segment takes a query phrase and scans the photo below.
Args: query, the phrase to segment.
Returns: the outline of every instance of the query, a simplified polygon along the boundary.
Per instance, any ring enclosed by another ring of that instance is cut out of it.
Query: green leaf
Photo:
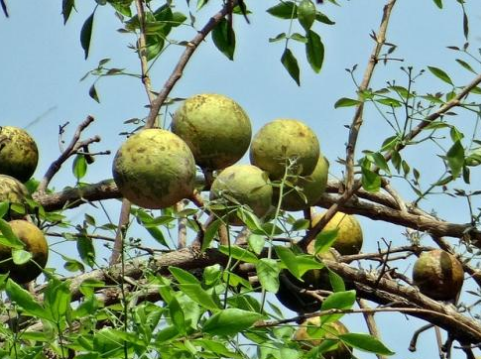
[[[312,1],[308,0],[301,0],[297,8],[297,16],[299,22],[306,32],[309,31],[316,18],[316,7]]]
[[[10,279],[6,283],[6,291],[10,299],[22,308],[26,314],[42,319],[50,319],[45,310],[39,303],[37,303],[31,294],[16,283]]]
[[[170,273],[172,274],[179,283],[180,284],[192,284],[199,285],[200,283],[198,279],[193,275],[191,273],[180,268],[174,267],[172,267],[172,266],[168,268]]]
[[[375,101],[379,103],[387,106],[391,106],[395,108],[401,107],[402,105],[402,103],[396,99],[387,97],[387,98],[376,99]]]
[[[297,6],[294,2],[290,1],[285,1],[287,2],[281,2],[278,4],[266,10],[270,15],[283,19],[292,19],[296,18],[297,14]]]
[[[86,236],[80,235],[77,239],[77,249],[80,257],[84,263],[91,267],[95,266],[95,249],[93,245],[92,240]]]
[[[89,54],[90,47],[92,34],[94,20],[95,10],[94,10],[84,23],[81,30],[80,39],[81,45],[84,51],[85,55],[85,59],[87,59]]]
[[[346,107],[350,107],[359,105],[361,102],[361,101],[353,99],[347,98],[341,98],[335,103],[334,108]]]
[[[95,333],[95,335],[93,338],[93,351],[101,353],[108,353],[109,358],[115,357],[123,351],[124,346],[124,342],[120,339],[118,334],[116,330],[109,328],[103,328]]]
[[[165,45],[165,41],[164,37],[154,34],[155,35],[150,35],[146,36],[146,44],[147,60],[150,61],[156,58],[163,49]]]
[[[62,0],[62,15],[63,17],[64,23],[65,25],[70,16],[72,11],[75,7],[75,0]]]
[[[345,290],[345,284],[343,278],[336,273],[331,270],[327,270],[329,271],[329,280],[334,292],[344,292]]]
[[[226,19],[224,19],[216,25],[212,32],[212,38],[215,45],[231,62],[234,58],[235,46],[236,45],[235,32]]]
[[[205,230],[202,242],[202,246],[201,250],[203,251],[208,248],[210,247],[210,245],[217,234],[220,226],[221,226],[222,222],[220,219],[216,219],[216,220],[209,224]]]
[[[256,264],[256,270],[259,280],[263,288],[268,292],[276,293],[279,288],[279,278],[280,268],[276,260],[265,258],[261,258]]]
[[[0,240],[0,244],[15,249],[22,249],[25,247],[25,243],[22,241],[16,236],[12,230],[10,225],[4,219],[0,219],[0,233],[1,231]]]
[[[45,291],[45,305],[51,314],[53,319],[56,321],[60,321],[60,318],[64,317],[70,308],[71,297],[70,284],[69,282],[61,282],[55,279],[51,279]]]
[[[216,311],[220,309],[219,307],[213,299],[211,295],[210,295],[198,284],[182,284],[179,286],[181,291],[195,302],[205,308],[209,310]]]
[[[324,230],[321,232],[316,236],[314,246],[315,250],[315,254],[318,254],[326,252],[331,248],[333,243],[336,241],[339,230],[340,229],[336,228],[332,230]]]
[[[185,333],[186,328],[185,317],[184,313],[178,299],[174,296],[169,303],[169,307],[170,317],[177,330],[181,333]]]
[[[452,176],[456,179],[459,175],[464,165],[465,159],[465,152],[460,140],[457,140],[453,145],[448,151],[446,157],[448,165],[451,171]]]
[[[29,252],[25,250],[21,249],[13,249],[12,252],[12,258],[13,262],[17,265],[21,265],[26,263],[30,261],[32,258],[32,254]]]
[[[242,310],[235,308],[229,308],[215,314],[204,323],[203,332],[213,335],[231,336],[251,327],[256,322],[264,317],[260,314],[255,312]]]
[[[96,90],[95,84],[92,84],[90,88],[89,89],[89,96],[97,102],[100,103],[100,100],[98,94]]]
[[[342,310],[351,309],[354,304],[356,300],[356,293],[353,289],[349,291],[337,292],[333,293],[326,298],[323,302],[321,308],[322,311],[326,311],[332,309],[338,309]],[[338,314],[330,314],[322,316],[322,322],[324,323],[333,322],[338,320],[345,314],[340,313]]]
[[[307,37],[308,41],[306,45],[306,51],[307,59],[312,68],[314,72],[319,73],[322,68],[323,63],[324,59],[324,46],[319,35],[310,29],[307,33]]]
[[[84,155],[78,154],[75,158],[73,163],[73,167],[72,170],[74,175],[78,181],[83,178],[86,174],[87,170],[87,162]]]
[[[453,86],[455,86],[454,85],[448,74],[440,68],[428,66],[429,71],[435,76],[441,80]]]
[[[304,44],[307,44],[308,40],[307,37],[298,33],[293,33],[290,37],[290,39],[300,42]]]
[[[370,335],[359,333],[349,333],[345,334],[339,335],[339,339],[346,344],[354,348],[373,353],[384,355],[392,355],[396,354],[389,349],[381,342],[375,338]]]
[[[361,168],[362,172],[362,178],[361,180],[363,188],[367,191],[372,192],[378,192],[381,187],[381,177],[376,173],[364,167]]]
[[[274,43],[272,42],[276,42],[286,39],[286,33],[283,32],[272,38],[269,38],[269,42]]]
[[[441,9],[443,8],[443,4],[442,0],[433,0],[433,1],[438,8]]]
[[[371,158],[376,165],[377,166],[387,174],[389,175],[391,174],[388,163],[387,162],[385,158],[381,153],[377,152],[370,154],[370,156]]]
[[[317,10],[316,17],[316,21],[329,25],[334,25],[335,23],[328,17],[324,14],[318,11]]]
[[[300,278],[302,275],[299,270],[297,259],[297,256],[290,249],[285,246],[274,246],[277,255],[281,261],[287,268],[295,277]]]
[[[10,205],[9,202],[0,202],[0,219],[2,218],[8,213]]]
[[[265,237],[261,235],[255,234],[251,234],[248,238],[248,243],[253,252],[259,255],[262,251],[264,247],[265,243]]]
[[[224,254],[230,256],[235,259],[245,262],[250,263],[257,263],[259,260],[256,255],[238,246],[228,246],[222,245],[219,247],[219,251]]]
[[[456,63],[457,62],[464,68],[470,72],[474,74],[477,74],[475,70],[465,61],[460,59],[456,59]]]
[[[300,71],[297,60],[290,49],[286,48],[281,58],[281,61],[283,65],[288,72],[290,76],[294,79],[298,86],[300,86]]]

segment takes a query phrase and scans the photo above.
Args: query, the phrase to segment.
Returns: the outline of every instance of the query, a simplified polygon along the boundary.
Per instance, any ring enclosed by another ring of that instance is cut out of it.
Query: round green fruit
[[[314,132],[306,125],[299,121],[291,119],[277,119],[268,123],[259,130],[253,139],[250,152],[250,157],[251,163],[268,172],[272,179],[280,179],[285,175],[286,169],[289,165],[289,173],[303,176],[310,175],[313,171],[318,161],[320,154],[320,149],[319,142]]]
[[[443,300],[448,301],[456,299],[460,292],[464,281],[464,273],[462,265],[455,257],[447,252],[440,249],[436,249],[428,252],[423,252],[417,260],[413,268],[413,282],[420,290],[424,294],[436,300]]]
[[[336,230],[338,231],[336,239],[332,246],[335,249],[342,255],[349,255],[358,254],[362,248],[363,240],[363,235],[361,226],[355,217],[338,211],[322,230],[325,231],[331,231]],[[315,215],[312,219],[312,226],[314,227],[320,220],[323,217],[324,213]],[[313,253],[314,242],[313,241],[309,244],[308,251],[309,253]]]
[[[323,336],[320,331],[319,334],[323,338],[312,338],[308,331],[308,327],[313,329],[321,327],[321,317],[312,317],[303,322],[294,335],[294,340],[302,341],[302,349],[309,350],[316,346],[320,346],[324,339],[337,339],[339,335],[345,334],[349,333],[348,329],[339,321],[328,323],[322,326]],[[349,347],[340,342],[336,348],[322,353],[322,357],[326,359],[348,359],[352,358],[352,348]]]
[[[263,217],[268,211],[271,205],[273,191],[268,179],[268,175],[263,171],[257,167],[250,165],[234,165],[222,170],[211,185],[210,200],[216,200],[228,208],[217,212],[218,215],[224,215],[228,212],[232,212],[228,217],[229,223],[233,225],[241,225],[243,224],[237,216],[235,208],[241,205],[249,207],[257,217]]]
[[[231,99],[220,94],[200,94],[187,99],[179,109],[175,112],[172,124],[172,131],[184,140],[191,149],[197,164],[204,169],[214,170],[225,168],[237,162],[247,152],[251,139],[252,133],[251,124],[249,118],[241,106]]]
[[[281,209],[288,211],[299,211],[307,209],[316,204],[320,199],[324,193],[327,186],[329,163],[324,156],[321,155],[314,170],[310,175],[297,177],[291,182],[296,187],[285,186],[284,190],[286,194],[283,197],[281,205]],[[275,191],[274,206],[277,202],[276,201],[280,195],[277,187]]]
[[[12,248],[4,245],[0,245],[0,273],[4,274],[9,272],[9,277],[16,282],[22,284],[32,281],[40,275],[47,264],[48,258],[48,244],[42,231],[33,224],[24,220],[14,220],[9,222],[13,233],[26,245],[23,249],[31,254],[31,259],[23,264],[14,264],[12,257]]]
[[[38,149],[36,144],[32,137],[24,130],[16,127],[8,126],[0,127],[0,174],[4,174],[9,175],[23,182],[27,181],[32,176],[36,169],[38,162]]]
[[[195,161],[191,151],[184,141],[176,135],[168,131],[160,129],[146,129],[128,138],[118,150],[113,163],[113,178],[123,196],[133,203],[141,207],[155,209],[165,208],[173,205],[182,199],[190,197],[195,187],[195,176],[196,170]]]

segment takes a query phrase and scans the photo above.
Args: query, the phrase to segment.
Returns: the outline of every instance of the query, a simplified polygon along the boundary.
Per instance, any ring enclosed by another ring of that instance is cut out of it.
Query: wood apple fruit
[[[11,126],[2,126],[0,129],[0,174],[5,174],[13,177],[22,182],[26,182],[35,172],[38,162],[38,157],[39,157],[37,145],[33,138],[23,129]]]
[[[237,162],[248,150],[252,134],[250,119],[240,105],[233,100],[225,96],[217,94],[200,94],[188,98],[174,114],[172,125],[172,131],[184,140],[191,150],[198,165],[202,168],[210,170],[216,170],[225,168]]]
[[[320,146],[316,135],[307,125],[300,121],[292,119],[276,119],[263,126],[255,135],[251,145],[250,154],[250,159],[251,163],[268,172],[272,179],[278,179],[283,178],[289,165],[289,173],[303,176],[310,175],[314,170],[320,155]]]
[[[13,249],[0,243],[0,273],[4,274],[9,272],[9,277],[17,283],[22,284],[32,281],[40,275],[47,264],[48,258],[48,244],[42,231],[36,225],[24,220],[12,220],[9,224],[13,232],[25,245],[23,249],[31,254],[31,259],[22,264],[15,264],[12,258]]]
[[[211,201],[215,201],[227,208],[215,212],[220,216],[225,216],[229,211],[232,214],[227,215],[229,223],[233,225],[242,225],[242,223],[236,214],[236,208],[241,205],[249,207],[257,217],[262,217],[269,211],[271,204],[273,191],[268,179],[268,175],[263,171],[257,167],[250,165],[233,165],[220,172],[213,182],[211,187],[210,196]]]
[[[160,129],[146,129],[129,137],[121,146],[114,159],[113,166],[113,178],[123,196],[138,206],[153,209],[159,209],[169,207],[181,200],[192,195],[195,185],[196,164],[192,152],[184,141],[172,132]]]

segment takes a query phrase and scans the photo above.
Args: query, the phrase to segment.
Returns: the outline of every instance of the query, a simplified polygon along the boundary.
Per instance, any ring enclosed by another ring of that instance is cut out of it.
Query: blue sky
[[[97,151],[111,150],[114,154],[123,139],[117,134],[130,128],[122,121],[147,116],[147,100],[141,82],[131,77],[104,78],[96,85],[102,103],[96,103],[87,95],[94,78],[78,81],[103,58],[111,58],[109,65],[139,73],[139,63],[136,54],[126,46],[136,41],[132,36],[118,33],[121,24],[109,7],[99,7],[96,14],[90,57],[85,61],[79,38],[80,28],[95,6],[95,1],[78,1],[77,10],[64,27],[60,1],[15,1],[9,0],[10,19],[0,18],[0,42],[3,48],[0,64],[0,125],[26,126],[39,145],[41,159],[35,176],[40,177],[59,153],[58,126],[70,121],[65,140],[69,140],[76,126],[89,114],[97,119],[84,135],[100,135],[103,141],[91,149]],[[269,43],[268,39],[288,30],[289,23],[267,15],[265,9],[277,3],[270,1],[247,3],[252,12],[250,26],[240,17],[236,17],[237,47],[234,63],[228,60],[213,46],[210,36],[189,63],[182,79],[170,95],[174,97],[186,97],[199,93],[215,92],[230,96],[242,105],[249,115],[255,130],[275,118],[296,118],[309,124],[319,136],[322,151],[331,161],[331,175],[341,179],[343,168],[334,162],[337,157],[344,157],[348,130],[344,127],[351,122],[353,108],[334,110],[334,103],[341,97],[355,97],[355,88],[346,69],[358,63],[357,80],[361,77],[374,44],[368,34],[379,27],[384,1],[341,1],[339,7],[328,4],[318,7],[336,22],[336,26],[316,25],[315,29],[321,36],[326,48],[324,67],[319,75],[314,74],[306,63],[302,46],[294,44],[293,49],[300,61],[302,86],[298,87],[286,73],[279,60],[283,50],[283,43]],[[395,8],[388,34],[388,41],[399,46],[393,56],[405,60],[377,66],[372,85],[375,89],[384,86],[386,81],[394,79],[407,84],[399,66],[412,66],[418,70],[430,66],[440,67],[449,73],[457,85],[467,84],[473,76],[455,63],[456,54],[445,46],[463,44],[462,12],[458,2],[446,1],[444,10],[439,10],[432,1],[399,1]],[[417,353],[407,353],[410,329],[399,332],[399,328],[418,328],[421,322],[389,314],[379,316],[386,343],[403,358],[419,358],[437,355],[433,331],[425,335]],[[376,150],[389,133],[389,128],[376,112],[368,107],[358,146],[358,154],[365,149]],[[361,218],[367,243],[366,250],[375,250],[377,242],[382,236],[397,245],[404,243],[401,228]],[[424,207],[427,211],[435,209],[440,216],[454,222],[468,222],[470,217],[463,202],[434,196]],[[406,151],[406,157],[422,170],[423,166],[430,166],[422,175],[428,184],[439,175],[440,167],[435,164],[436,152],[430,147],[422,147],[422,152]],[[183,48],[172,46],[155,65],[151,73],[154,89],[159,90],[170,73]],[[474,49],[479,48],[481,39],[480,11],[471,0],[466,6],[471,22],[470,41]],[[112,155],[98,158],[85,180],[92,182],[110,177]],[[418,92],[448,91],[450,87],[427,73],[416,82]],[[70,171],[71,163],[67,163],[52,184],[58,189],[76,183]],[[198,28],[219,6],[218,2],[212,2],[196,16]],[[174,30],[173,37],[178,40],[188,40],[195,34],[190,27]],[[473,117],[461,117],[460,127],[468,132],[473,128]],[[346,319],[353,329],[364,330],[360,317]],[[110,216],[116,220],[120,207],[113,201],[109,206]],[[414,196],[400,183],[401,192],[409,199]],[[183,1],[177,4],[179,10],[186,8]]]

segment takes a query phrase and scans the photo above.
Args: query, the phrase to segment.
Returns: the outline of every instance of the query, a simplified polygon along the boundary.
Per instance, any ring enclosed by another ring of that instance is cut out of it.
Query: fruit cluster
[[[26,200],[28,196],[28,190],[23,183],[29,180],[35,171],[38,163],[38,149],[34,140],[24,129],[4,125],[0,130],[0,202],[8,202],[10,206],[15,205],[21,207],[19,211],[10,211],[6,214],[5,219],[21,218],[23,214],[17,213],[26,210]],[[0,244],[0,274],[8,273],[11,279],[19,283],[26,283],[31,281],[41,274],[48,261],[48,245],[43,232],[36,226],[24,219],[15,219],[8,222],[13,234],[24,244],[14,247],[4,244]],[[16,259],[15,252],[19,250],[27,251],[28,255],[22,259]]]
[[[280,201],[283,210],[298,211],[311,207],[319,200],[326,188],[329,164],[320,152],[319,142],[313,131],[302,122],[290,119],[277,119],[265,125],[255,136],[251,144],[252,130],[250,120],[245,111],[232,99],[216,94],[200,94],[187,99],[174,115],[171,131],[156,129],[144,130],[128,138],[119,149],[113,162],[113,177],[121,193],[134,204],[147,208],[158,209],[169,207],[184,198],[190,198],[194,192],[195,186],[196,166],[200,167],[204,173],[216,175],[210,187],[210,199],[214,202],[221,202],[227,207],[245,206],[259,217],[265,216],[271,207]],[[225,210],[215,213],[224,217],[232,224],[242,224],[236,216]],[[250,147],[251,165],[237,164]]]

